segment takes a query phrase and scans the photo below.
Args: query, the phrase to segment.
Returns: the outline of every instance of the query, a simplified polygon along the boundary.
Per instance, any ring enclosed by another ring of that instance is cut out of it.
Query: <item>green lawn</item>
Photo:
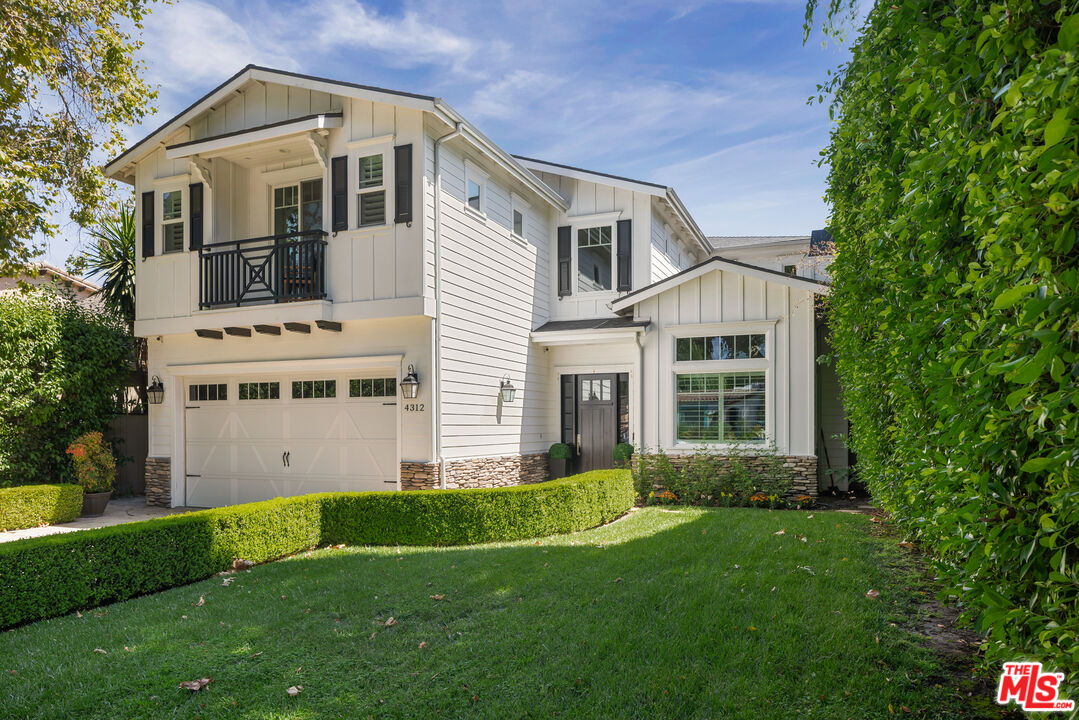
[[[353,548],[320,550],[241,573],[226,587],[222,577],[0,634],[0,716],[16,718],[145,718],[149,717],[346,718],[484,717],[489,718],[871,718],[899,716],[938,718],[995,716],[982,698],[981,716],[917,635],[903,627],[918,603],[917,578],[903,567],[895,540],[870,536],[868,518],[849,514],[649,508],[601,529],[537,541],[459,548]],[[180,681],[214,678],[201,693],[177,689]],[[297,698],[285,693],[293,685],[304,686]]]

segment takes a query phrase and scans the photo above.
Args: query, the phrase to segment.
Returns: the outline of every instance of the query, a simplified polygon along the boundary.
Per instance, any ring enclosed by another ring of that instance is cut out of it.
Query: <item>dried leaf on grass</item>
[[[205,597],[200,595],[199,600],[192,606],[196,607],[200,607],[204,605],[205,603]]]
[[[303,690],[303,686],[301,685],[299,686],[291,686],[286,690],[287,694],[291,697],[295,697],[299,695]]]
[[[92,651],[95,653],[106,655],[107,651],[103,649],[100,648],[96,648]]]
[[[384,623],[380,623],[385,627],[391,627],[399,623],[397,621],[392,615]]]
[[[871,589],[866,593],[866,597],[870,599],[875,599],[879,597],[879,591],[875,590],[876,589]]]
[[[199,691],[212,681],[212,678],[207,677],[189,681],[184,681],[179,684],[179,688],[194,691]]]
[[[437,601],[441,601],[444,600],[445,596],[440,594],[436,594],[434,595],[430,595],[430,599]]]

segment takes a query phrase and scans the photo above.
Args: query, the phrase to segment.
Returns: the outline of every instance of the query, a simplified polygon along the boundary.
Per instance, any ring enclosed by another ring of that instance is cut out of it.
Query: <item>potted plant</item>
[[[614,448],[613,453],[613,457],[616,466],[625,468],[630,467],[630,463],[634,450],[633,444],[625,443],[618,443]]]
[[[553,443],[550,448],[548,453],[549,461],[549,472],[551,479],[556,479],[568,476],[568,465],[572,456],[572,452],[569,446],[563,443]]]
[[[103,441],[102,432],[89,432],[79,436],[65,451],[72,456],[79,485],[83,488],[83,516],[97,517],[103,514],[112,493],[116,472],[116,462],[110,446]]]

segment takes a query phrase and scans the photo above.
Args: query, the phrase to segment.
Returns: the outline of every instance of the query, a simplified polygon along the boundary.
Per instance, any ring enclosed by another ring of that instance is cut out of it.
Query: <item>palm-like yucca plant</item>
[[[100,292],[107,307],[120,314],[125,319],[129,326],[133,326],[135,317],[135,285],[136,235],[134,211],[131,205],[126,203],[120,206],[118,214],[103,219],[96,228],[89,231],[95,242],[85,255],[88,275],[100,277],[102,288]]]

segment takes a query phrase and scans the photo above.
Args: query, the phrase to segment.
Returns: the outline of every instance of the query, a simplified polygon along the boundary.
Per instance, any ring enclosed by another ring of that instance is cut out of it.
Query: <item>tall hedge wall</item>
[[[626,469],[586,473],[536,485],[480,490],[314,494],[202,511],[141,522],[0,544],[0,628],[40,619],[189,583],[228,569],[235,558],[263,562],[324,544],[383,545],[447,545],[514,540],[586,529],[615,519],[632,507],[635,498],[630,473]]]
[[[830,167],[827,196],[838,251],[830,307],[833,339],[861,473],[885,508],[938,554],[949,591],[988,635],[990,660],[1034,657],[1070,674],[1072,696],[1079,682],[1079,477],[1079,237],[1079,6],[1074,2],[939,2],[904,0],[875,4],[846,64],[831,85],[837,124],[824,156]]]

